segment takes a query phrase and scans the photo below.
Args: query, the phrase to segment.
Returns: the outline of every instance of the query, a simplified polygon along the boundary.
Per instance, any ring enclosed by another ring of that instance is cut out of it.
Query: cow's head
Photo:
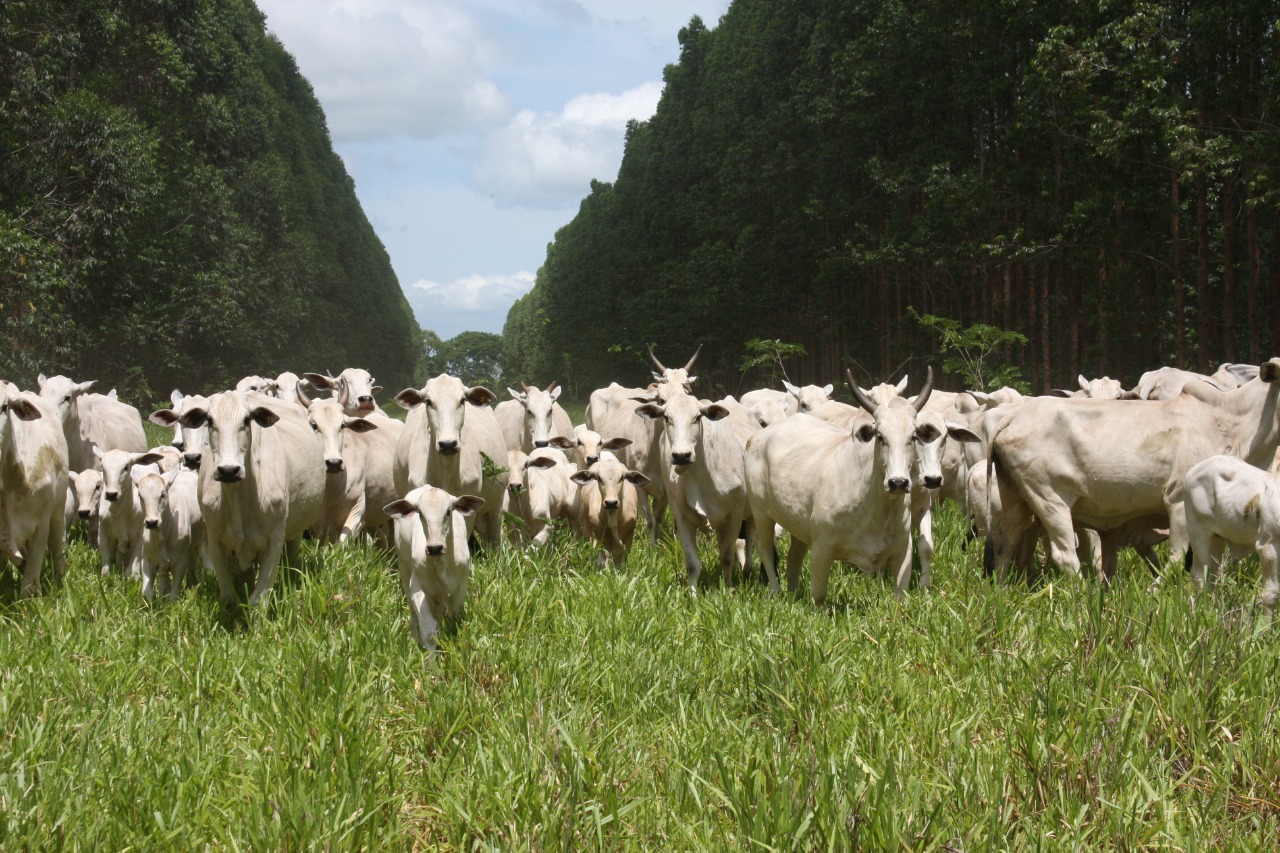
[[[334,399],[338,401],[348,415],[362,416],[372,413],[376,407],[374,395],[381,391],[382,387],[374,384],[374,380],[369,371],[359,368],[346,368],[336,377],[314,373],[305,373],[304,377],[315,389],[332,391]]]
[[[1273,358],[1259,365],[1258,379],[1265,383],[1271,383],[1280,378],[1280,359]]]
[[[440,489],[428,485],[410,491],[406,496],[385,506],[384,511],[397,523],[397,540],[402,541],[401,525],[418,524],[423,537],[413,537],[414,547],[420,542],[424,550],[422,554],[414,554],[415,558],[444,556],[452,539],[451,533],[455,524],[466,524],[460,518],[455,520],[454,515],[470,516],[485,506],[484,498],[468,495],[455,497]],[[462,540],[465,548],[465,530],[464,526]]]
[[[651,346],[648,347],[648,353],[651,360],[659,371],[652,374],[659,385],[667,385],[669,389],[681,389],[691,394],[691,387],[698,377],[689,374],[702,347],[701,343],[695,352],[683,368],[666,368],[655,356]],[[662,391],[658,395],[662,397]]]
[[[944,483],[942,465],[945,443],[948,439],[964,442],[981,442],[980,437],[965,426],[947,421],[940,412],[923,410],[916,414],[914,435],[915,473],[918,483],[929,489],[939,489]]]
[[[670,463],[678,467],[690,465],[697,461],[697,449],[701,442],[703,420],[717,421],[729,415],[729,410],[718,403],[705,403],[688,394],[675,394],[667,400],[665,404],[647,403],[638,407],[636,411],[639,416],[652,420],[661,420],[664,424],[664,445],[669,448]]]
[[[185,429],[192,430],[207,428],[209,452],[212,456],[214,479],[224,483],[237,483],[244,479],[246,471],[246,459],[252,443],[252,424],[264,429],[274,426],[279,421],[279,415],[269,407],[255,402],[244,392],[227,391],[215,394],[208,398],[207,407],[191,407],[179,418]]]
[[[615,512],[621,508],[625,484],[629,483],[637,489],[647,486],[650,481],[648,477],[638,471],[630,470],[610,454],[603,457],[588,469],[576,472],[570,476],[570,480],[581,487],[595,482],[598,487],[603,509],[607,512]]]
[[[103,490],[103,481],[101,472],[94,468],[90,468],[80,472],[69,472],[75,491],[77,503],[77,515],[84,520],[98,517],[101,498]]]
[[[103,497],[109,502],[114,502],[124,498],[128,501],[133,482],[129,472],[135,466],[158,465],[164,458],[161,454],[149,451],[138,453],[115,449],[104,452],[95,445],[92,452],[101,462],[103,489]]]
[[[604,451],[616,452],[632,445],[631,439],[620,437],[604,440],[599,433],[582,427],[576,430],[574,439],[552,439],[552,446],[574,453],[581,468],[586,468],[599,461]]]
[[[821,387],[814,385],[798,387],[784,380],[783,384],[788,394],[795,399],[799,412],[809,413],[831,399],[834,387],[831,383]]]
[[[310,400],[300,386],[295,391],[298,401],[307,407],[309,425],[321,438],[323,447],[322,456],[327,474],[335,474],[345,471],[343,451],[347,440],[347,432],[364,433],[378,428],[376,424],[363,418],[347,416],[338,399]]]
[[[136,478],[136,489],[143,513],[144,530],[159,530],[168,507],[168,490],[180,472],[176,469],[163,474],[152,471],[147,471]]]
[[[466,403],[477,406],[491,405],[497,397],[488,389],[481,386],[467,387],[458,378],[443,373],[427,382],[422,389],[405,389],[396,396],[397,403],[406,409],[413,409],[420,405],[425,406],[426,423],[434,440],[434,448],[443,455],[457,454],[461,448],[461,436],[466,414]]]
[[[183,463],[188,469],[195,470],[199,468],[208,440],[208,431],[202,420],[200,426],[193,427],[183,423],[182,418],[185,413],[196,410],[207,410],[210,398],[200,395],[183,395],[176,390],[171,395],[171,400],[174,404],[173,409],[161,409],[150,414],[149,420],[159,425],[173,427],[175,431],[174,446],[181,450]]]
[[[854,426],[853,437],[858,441],[875,445],[876,468],[883,472],[884,487],[889,494],[899,496],[909,493],[912,487],[912,475],[915,464],[916,418],[926,405],[933,388],[933,373],[930,367],[926,381],[920,393],[911,402],[897,396],[884,403],[877,403],[858,387],[850,371],[846,370],[848,384],[858,404],[871,416],[872,420]]]
[[[77,383],[64,376],[47,377],[43,374],[39,374],[38,379],[39,396],[55,407],[61,422],[66,423],[69,418],[75,417],[76,399],[89,391],[97,380],[93,380]]]
[[[523,406],[525,411],[525,423],[524,428],[530,436],[534,447],[540,448],[549,446],[553,427],[552,414],[556,402],[562,391],[554,381],[545,391],[527,386],[521,383],[521,392],[511,388],[507,389],[513,398]]]
[[[514,497],[521,495],[526,491],[525,465],[528,460],[528,455],[520,449],[510,449],[508,453],[507,467],[508,471],[507,489],[509,494]]]

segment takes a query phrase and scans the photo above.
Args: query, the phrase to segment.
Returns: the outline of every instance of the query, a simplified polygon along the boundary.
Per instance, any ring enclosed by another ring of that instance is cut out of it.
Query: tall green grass
[[[16,601],[12,580],[0,589],[0,846],[117,849],[229,848],[622,849],[1273,849],[1280,822],[1277,638],[1256,627],[1256,565],[1227,578],[1219,594],[1194,604],[1181,572],[1150,593],[1147,571],[1127,563],[1110,591],[1092,581],[1000,586],[982,579],[977,553],[962,551],[960,518],[943,512],[932,589],[894,600],[889,582],[837,567],[827,607],[771,597],[757,581],[729,592],[712,576],[695,597],[681,586],[682,560],[674,542],[638,546],[624,572],[597,568],[590,548],[562,537],[544,553],[507,551],[478,558],[466,617],[430,659],[413,643],[390,556],[368,546],[304,551],[305,569],[285,573],[268,608],[233,616],[224,611],[209,578],[174,605],[145,606],[135,581],[97,575],[91,551],[74,542],[66,575],[37,600]]]

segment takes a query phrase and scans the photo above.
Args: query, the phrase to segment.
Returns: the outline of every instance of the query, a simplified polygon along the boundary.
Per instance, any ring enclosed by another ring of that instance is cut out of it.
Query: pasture
[[[624,571],[597,568],[591,548],[562,534],[543,552],[507,550],[478,558],[462,627],[429,660],[411,638],[391,556],[363,543],[340,550],[304,547],[305,570],[284,570],[269,607],[232,618],[207,575],[176,604],[144,605],[136,581],[99,575],[92,551],[73,540],[66,574],[37,599],[18,601],[12,579],[0,588],[0,846],[114,849],[749,849],[1271,849],[1280,825],[1279,640],[1256,626],[1257,560],[1227,578],[1215,598],[1192,604],[1189,579],[1180,570],[1152,594],[1146,570],[1127,560],[1109,591],[1091,580],[999,585],[982,578],[979,552],[962,550],[963,521],[949,508],[937,520],[934,587],[894,599],[890,581],[837,566],[826,607],[770,596],[758,580],[726,592],[710,569],[696,598],[683,588],[683,563],[673,538],[638,545]]]

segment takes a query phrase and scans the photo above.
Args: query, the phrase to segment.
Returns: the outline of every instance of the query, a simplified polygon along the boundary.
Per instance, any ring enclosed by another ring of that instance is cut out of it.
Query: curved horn
[[[556,388],[558,383],[555,380],[548,385],[546,389],[546,393],[551,393]]]
[[[526,394],[529,392],[529,388],[526,383],[520,380],[520,386],[523,392]]]
[[[296,386],[295,391],[298,403],[299,403],[305,408],[309,408],[312,402],[311,400],[304,390],[301,381]]]
[[[661,371],[666,371],[667,369],[656,357],[653,352],[651,345],[647,345],[648,355],[656,367]]]
[[[912,405],[917,413],[923,409],[929,398],[933,390],[933,386],[934,376],[932,366],[927,367],[927,378],[920,392],[916,397]]]
[[[874,415],[877,407],[875,403],[866,396],[858,386],[853,377],[850,369],[846,367],[846,379],[848,386],[853,394],[858,405],[870,414]]]
[[[702,348],[702,344],[699,344],[698,348],[688,362],[683,369],[687,371],[691,370]]]

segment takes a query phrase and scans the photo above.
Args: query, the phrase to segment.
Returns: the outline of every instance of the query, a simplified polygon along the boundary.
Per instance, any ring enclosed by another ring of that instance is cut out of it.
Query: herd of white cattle
[[[0,380],[0,554],[21,569],[21,594],[38,595],[45,558],[63,571],[68,526],[78,521],[100,552],[102,573],[119,569],[141,579],[143,596],[177,596],[198,565],[213,571],[224,599],[235,604],[240,583],[251,585],[250,606],[271,593],[282,558],[294,562],[304,535],[335,544],[366,531],[395,548],[414,637],[433,650],[442,622],[457,619],[465,599],[473,547],[542,546],[556,522],[597,544],[600,562],[624,563],[642,518],[652,539],[669,507],[694,590],[702,568],[696,537],[708,527],[714,535],[725,584],[758,553],[772,591],[779,592],[776,536],[788,533],[787,587],[798,593],[801,564],[810,557],[810,598],[823,602],[833,561],[844,560],[869,573],[891,571],[899,595],[911,584],[914,551],[923,588],[930,584],[932,507],[941,499],[960,502],[987,543],[987,567],[1003,577],[1011,565],[1031,569],[1039,542],[1049,562],[1078,576],[1083,553],[1107,583],[1120,548],[1135,547],[1155,566],[1154,544],[1167,539],[1173,563],[1190,551],[1196,583],[1218,575],[1226,551],[1261,554],[1264,606],[1272,612],[1280,593],[1275,569],[1280,500],[1272,470],[1280,441],[1280,359],[1257,366],[1225,365],[1211,377],[1166,367],[1150,372],[1129,392],[1116,379],[1079,380],[1080,390],[1030,398],[1011,390],[954,393],[934,390],[932,370],[915,396],[908,396],[908,379],[863,390],[846,374],[856,406],[832,400],[833,385],[762,389],[712,402],[693,395],[695,354],[683,368],[667,368],[650,352],[657,371],[648,387],[611,386],[592,392],[584,423],[575,427],[558,402],[558,387],[509,389],[512,399],[498,403],[494,392],[443,374],[395,396],[407,420],[389,418],[374,402],[380,389],[367,371],[244,378],[234,389],[206,396],[171,394],[172,407],[152,412],[150,421],[174,428],[173,444],[149,449],[138,409],[63,376],[39,377],[35,393]]]

